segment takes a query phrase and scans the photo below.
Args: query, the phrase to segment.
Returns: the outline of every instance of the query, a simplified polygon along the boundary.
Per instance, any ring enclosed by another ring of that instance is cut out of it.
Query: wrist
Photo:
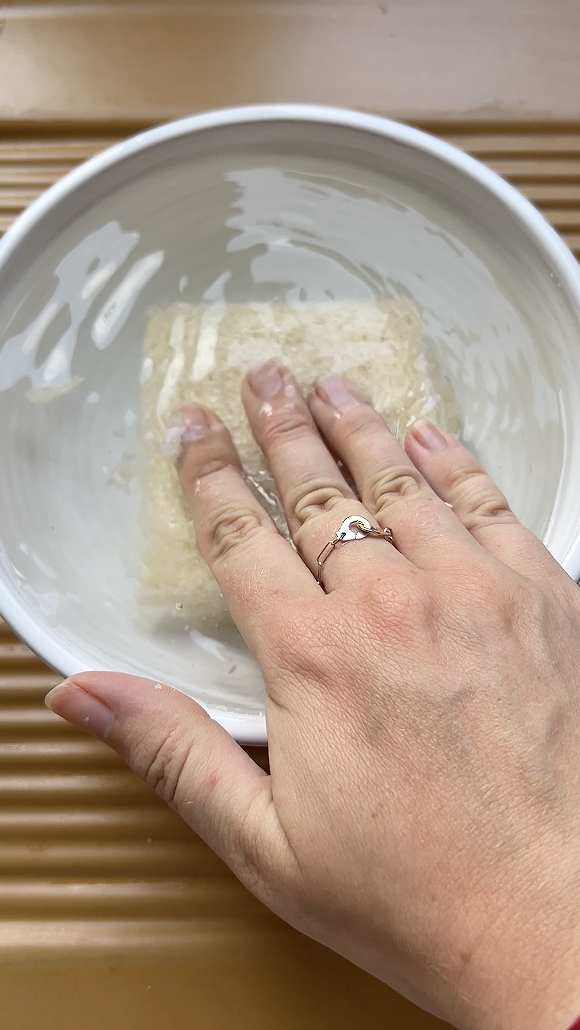
[[[564,878],[552,891],[546,883],[535,897],[515,897],[512,904],[503,906],[499,915],[472,939],[479,940],[459,980],[457,1025],[468,1030],[557,1030],[580,1030],[580,907],[577,902],[580,895],[567,884],[563,888]]]

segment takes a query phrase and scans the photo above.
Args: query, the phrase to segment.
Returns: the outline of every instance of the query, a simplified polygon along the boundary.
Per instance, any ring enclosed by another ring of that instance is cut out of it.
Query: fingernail
[[[268,399],[276,396],[282,392],[284,384],[282,371],[278,366],[268,363],[251,370],[248,374],[248,382],[255,395],[261,399]]]
[[[190,443],[202,438],[210,431],[210,425],[207,414],[203,408],[195,406],[182,409],[183,430],[181,434],[181,443]]]
[[[448,442],[446,438],[436,426],[429,422],[424,421],[415,423],[409,431],[420,445],[427,450],[432,451],[439,451],[446,447]]]
[[[361,402],[354,394],[350,387],[340,376],[331,373],[323,376],[318,379],[315,384],[315,388],[316,392],[321,399],[335,407],[339,412],[346,412],[359,405]]]
[[[70,680],[68,680],[55,687],[46,695],[45,704],[52,711],[73,725],[104,741],[107,739],[115,719],[113,712],[102,702]]]

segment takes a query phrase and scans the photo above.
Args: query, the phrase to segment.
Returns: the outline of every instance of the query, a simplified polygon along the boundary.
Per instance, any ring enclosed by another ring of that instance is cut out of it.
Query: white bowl
[[[536,210],[504,181],[465,154],[412,128],[354,112],[307,106],[266,106],[208,113],[156,128],[102,153],[66,177],[31,206],[0,243],[0,612],[20,636],[62,675],[95,668],[146,674],[194,695],[241,742],[266,741],[260,673],[239,639],[227,643],[185,632],[177,614],[156,628],[135,601],[139,495],[133,456],[138,436],[140,350],[148,307],[183,300],[197,301],[219,288],[228,301],[412,293],[423,311],[426,334],[454,388],[464,415],[464,437],[508,495],[519,517],[539,535],[571,576],[580,575],[580,345],[580,273],[573,256]],[[73,376],[84,382],[42,408],[27,400],[28,391],[69,385]]]

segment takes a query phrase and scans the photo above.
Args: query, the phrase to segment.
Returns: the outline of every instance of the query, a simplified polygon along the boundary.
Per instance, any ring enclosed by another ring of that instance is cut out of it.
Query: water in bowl
[[[310,157],[261,153],[258,160],[240,149],[240,154],[172,163],[119,187],[67,225],[5,291],[0,306],[0,430],[2,435],[0,516],[2,559],[14,589],[50,631],[56,630],[83,667],[104,666],[134,672],[169,682],[213,707],[249,714],[263,711],[263,687],[254,662],[240,638],[186,625],[178,610],[152,614],[139,607],[135,595],[139,559],[139,382],[142,343],[149,307],[201,301],[290,303],[411,296],[420,308],[427,343],[451,382],[463,416],[463,437],[484,461],[528,525],[541,537],[548,530],[562,466],[563,437],[557,389],[546,369],[537,329],[516,291],[505,292],[507,256],[455,214],[452,204],[435,201],[401,179],[364,171],[354,165]]]

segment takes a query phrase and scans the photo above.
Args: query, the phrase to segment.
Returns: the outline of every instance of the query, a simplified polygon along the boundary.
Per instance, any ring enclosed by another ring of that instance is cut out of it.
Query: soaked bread
[[[269,359],[289,366],[303,391],[309,390],[315,377],[330,372],[346,375],[363,390],[400,440],[415,420],[426,418],[454,433],[458,427],[458,413],[452,390],[422,340],[422,323],[418,310],[410,299],[371,301],[334,301],[296,305],[231,304],[178,305],[151,313],[144,343],[141,389],[144,456],[143,505],[144,552],[140,576],[140,601],[149,605],[180,608],[186,616],[209,629],[229,618],[220,593],[197,547],[190,517],[183,499],[171,451],[178,443],[180,428],[172,421],[182,405],[198,402],[214,410],[231,430],[250,485],[282,533],[288,533],[283,513],[265,458],[252,437],[240,398],[241,380],[249,368]]]

